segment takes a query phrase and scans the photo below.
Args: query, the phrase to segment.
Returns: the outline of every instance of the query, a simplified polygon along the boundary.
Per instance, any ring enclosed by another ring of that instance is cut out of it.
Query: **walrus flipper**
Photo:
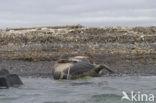
[[[108,66],[104,65],[97,65],[95,69],[96,72],[98,72],[102,70],[103,69],[107,70],[109,73],[113,73],[115,72],[111,70]]]

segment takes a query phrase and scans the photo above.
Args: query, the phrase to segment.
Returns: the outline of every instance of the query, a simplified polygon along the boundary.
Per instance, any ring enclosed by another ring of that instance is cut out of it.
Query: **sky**
[[[90,27],[105,26],[156,26],[156,0],[0,0],[0,28],[17,27],[22,27],[43,26],[49,26],[73,24],[79,24]]]

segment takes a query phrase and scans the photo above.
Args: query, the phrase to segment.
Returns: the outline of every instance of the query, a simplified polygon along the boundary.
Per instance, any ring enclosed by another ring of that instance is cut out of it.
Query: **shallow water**
[[[134,103],[126,100],[122,101],[121,102],[122,92],[122,91],[126,91],[129,95],[131,91],[135,91],[136,92],[140,91],[141,93],[152,94],[156,96],[156,76],[124,76],[120,77],[101,77],[89,79],[77,80],[62,80],[58,81],[48,78],[21,78],[24,83],[24,85],[17,88],[1,89],[0,90],[0,103]],[[149,103],[147,102],[138,102],[141,103]],[[155,103],[153,102],[148,102],[151,103]]]

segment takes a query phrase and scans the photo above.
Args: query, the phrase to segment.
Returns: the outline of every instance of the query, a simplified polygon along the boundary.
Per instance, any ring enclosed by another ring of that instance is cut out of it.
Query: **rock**
[[[108,73],[113,73],[113,71],[112,71],[107,67],[103,65],[98,65],[91,63],[89,58],[82,56],[77,56],[72,58],[66,59],[62,59],[58,61],[57,62],[54,66],[53,71],[53,75],[54,79],[77,79],[87,77],[97,77],[102,75],[101,72],[101,70],[105,69],[110,72]]]
[[[3,88],[7,88],[21,85],[23,84],[21,80],[18,75],[14,74],[10,74],[8,70],[4,69],[0,70],[0,88],[2,89]]]

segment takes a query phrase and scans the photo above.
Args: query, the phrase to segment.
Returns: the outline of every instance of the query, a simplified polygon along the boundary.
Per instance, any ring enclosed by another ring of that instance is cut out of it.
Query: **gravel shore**
[[[90,28],[79,25],[69,25],[67,26],[54,26],[44,27],[22,28],[12,28],[4,30],[0,30],[0,69],[6,68],[12,73],[16,73],[22,76],[51,76],[52,68],[55,61],[60,58],[64,58],[73,56],[78,55],[84,55],[88,54],[93,55],[94,59],[97,64],[105,64],[107,65],[118,74],[137,75],[156,75],[156,27],[153,26],[149,27],[108,27]]]
[[[96,63],[101,64],[105,64],[110,67],[114,72],[115,70],[115,74],[120,75],[124,75],[122,74],[129,75],[141,75],[145,76],[148,75],[152,75],[150,76],[156,75],[156,69],[155,58],[154,60],[150,59],[155,55],[146,55],[144,59],[140,58],[138,59],[136,56],[135,60],[133,57],[129,57],[125,58],[127,56],[119,55],[96,55],[95,58]],[[22,60],[1,60],[0,63],[0,69],[4,69],[2,68],[8,69],[11,73],[15,73],[20,75],[21,76],[32,76],[36,77],[38,76],[43,77],[47,77],[51,76],[53,66],[55,61],[39,61],[35,62]]]

